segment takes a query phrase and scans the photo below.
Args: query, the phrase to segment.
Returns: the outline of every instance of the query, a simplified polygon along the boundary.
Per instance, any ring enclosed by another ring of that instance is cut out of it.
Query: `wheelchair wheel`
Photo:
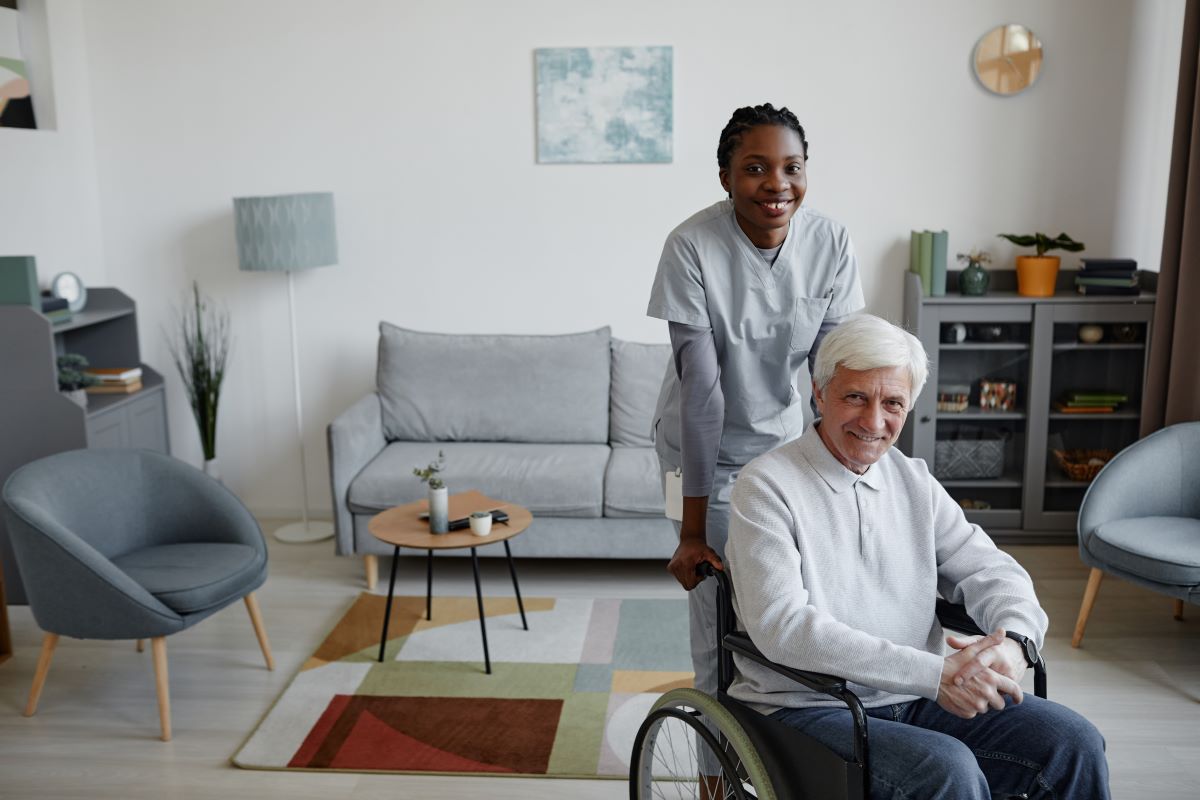
[[[740,724],[714,697],[693,689],[678,689],[666,693],[655,703],[636,735],[630,766],[630,800],[697,798],[703,800],[776,800],[776,795],[762,762]]]

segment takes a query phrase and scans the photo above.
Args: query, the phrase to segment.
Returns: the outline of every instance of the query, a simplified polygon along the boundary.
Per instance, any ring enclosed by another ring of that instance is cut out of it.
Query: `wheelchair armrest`
[[[937,598],[936,603],[936,614],[943,627],[970,635],[977,635],[983,636],[987,633],[982,630],[968,614],[964,606],[960,604],[954,604],[942,598]]]
[[[723,645],[726,649],[749,659],[805,686],[810,689],[840,698],[846,690],[846,680],[825,674],[794,669],[769,660],[743,631],[725,634]]]

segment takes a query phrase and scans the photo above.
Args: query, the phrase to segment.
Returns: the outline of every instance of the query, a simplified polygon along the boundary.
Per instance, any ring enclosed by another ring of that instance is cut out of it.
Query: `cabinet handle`
[[[931,421],[931,417],[927,415],[926,416],[922,416],[919,421],[922,423],[928,423]]]

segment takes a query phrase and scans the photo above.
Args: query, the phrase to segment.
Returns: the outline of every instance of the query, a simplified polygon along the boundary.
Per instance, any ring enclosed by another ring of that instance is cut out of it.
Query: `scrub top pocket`
[[[832,299],[831,293],[823,297],[803,298],[798,298],[795,305],[790,346],[793,351],[803,350],[808,351],[814,342]]]

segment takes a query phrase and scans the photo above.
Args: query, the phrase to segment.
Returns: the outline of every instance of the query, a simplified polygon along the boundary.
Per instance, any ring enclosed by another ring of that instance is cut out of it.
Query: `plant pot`
[[[61,393],[73,402],[85,409],[88,407],[88,396],[85,390],[81,388],[79,389],[63,391]]]
[[[986,294],[990,284],[990,274],[977,262],[971,261],[965,269],[960,272],[958,280],[961,294],[965,296],[982,296]]]
[[[214,458],[205,460],[203,466],[204,473],[217,482],[222,483],[218,460],[215,456]]]
[[[434,534],[444,534],[448,532],[448,490],[445,486],[435,489],[430,489],[428,495],[430,532]]]
[[[1055,293],[1056,280],[1060,265],[1060,256],[1017,256],[1016,263],[1018,294],[1023,296],[1038,297],[1049,297]]]

